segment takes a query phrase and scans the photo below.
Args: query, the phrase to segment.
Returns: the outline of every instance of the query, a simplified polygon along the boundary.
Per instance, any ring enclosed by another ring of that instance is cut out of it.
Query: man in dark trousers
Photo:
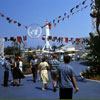
[[[57,69],[60,63],[57,59],[58,58],[56,54],[53,54],[53,59],[49,61],[50,67],[51,75],[53,86],[54,92],[56,92],[57,84],[57,76],[56,78],[57,74]]]
[[[8,86],[8,82],[9,74],[9,65],[10,67],[9,62],[9,58],[6,58],[6,59],[3,65],[4,69],[4,83],[3,84],[5,87]]]
[[[38,63],[38,61],[35,55],[33,55],[33,57],[30,62],[30,65],[32,70],[33,78],[33,82],[36,82],[37,76]]]
[[[73,69],[72,66],[69,65],[70,60],[70,56],[65,55],[64,58],[64,63],[61,63],[58,68],[57,75],[57,76],[59,80],[59,93],[60,99],[72,99],[73,89],[73,85],[76,91],[74,92],[78,92],[79,88],[78,88],[76,83],[75,74]]]

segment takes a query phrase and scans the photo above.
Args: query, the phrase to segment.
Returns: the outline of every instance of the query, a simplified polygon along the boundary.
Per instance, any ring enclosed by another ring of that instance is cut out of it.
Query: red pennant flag
[[[51,23],[49,23],[49,29],[51,29]]]
[[[56,26],[56,22],[54,22],[54,26]]]
[[[52,36],[49,36],[48,39],[51,40],[52,40]]]
[[[57,37],[54,37],[54,40],[57,40]]]
[[[17,42],[21,42],[22,40],[21,36],[18,36],[17,38]]]
[[[88,5],[84,7],[85,8],[89,7],[88,6]]]
[[[14,21],[12,22],[17,23],[17,21]]]
[[[76,38],[76,42],[80,43],[78,42],[80,42],[80,38]]]
[[[76,13],[72,12],[72,16],[73,15]]]
[[[25,34],[25,40],[27,40],[27,36]]]
[[[42,36],[42,40],[45,40],[45,38],[46,37]]]
[[[68,38],[65,38],[65,42],[68,43]]]
[[[84,41],[82,41],[81,44],[84,44]]]
[[[61,16],[57,17],[60,18],[61,18]]]
[[[25,26],[23,26],[27,29],[29,27]]]
[[[11,18],[7,17],[6,16],[6,20],[9,20]]]

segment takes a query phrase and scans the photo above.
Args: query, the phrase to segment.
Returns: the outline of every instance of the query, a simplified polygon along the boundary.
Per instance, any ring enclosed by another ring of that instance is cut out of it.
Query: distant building
[[[87,39],[89,39],[89,37],[85,37],[83,38],[78,38],[73,41],[72,44],[68,44],[64,46],[59,49],[60,50],[64,51],[64,53],[66,53],[70,55],[70,56],[74,56],[74,58],[80,57],[81,56],[85,53],[88,53],[89,50],[85,48],[89,47],[88,46],[86,40]],[[57,49],[56,50],[57,52]]]
[[[61,50],[66,51],[75,51],[76,50],[74,45],[67,45],[62,47],[61,46]]]
[[[0,38],[0,57],[4,56],[4,39],[2,38]]]
[[[76,47],[74,48],[81,51],[79,52],[78,53],[77,51],[76,56],[79,56],[79,58],[82,54],[90,52],[88,51],[90,50],[86,49],[88,46],[86,40],[87,38],[89,41],[89,37],[85,37],[83,38],[78,38],[80,39],[78,43],[76,40],[74,44],[72,44]]]

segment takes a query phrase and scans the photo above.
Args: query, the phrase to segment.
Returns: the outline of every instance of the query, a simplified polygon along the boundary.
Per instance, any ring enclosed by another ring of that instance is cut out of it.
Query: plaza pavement
[[[22,86],[14,86],[14,87],[10,85],[11,82],[10,82],[12,79],[11,72],[10,72],[9,85],[8,87],[4,87],[2,86],[3,80],[3,68],[0,67],[0,99],[59,99],[59,90],[58,88],[56,92],[53,92],[52,83],[48,83],[48,87],[47,90],[43,91],[41,89],[42,83],[38,81],[35,83],[33,83],[32,78],[32,76],[26,76],[26,78],[22,80],[21,85]],[[75,71],[77,76],[76,75],[77,80],[77,84],[79,88],[79,92],[75,94],[73,94],[73,99],[100,99],[100,82],[96,81],[83,80],[79,77],[78,76],[81,71],[87,68],[86,67],[86,66],[79,63],[82,61],[72,61],[70,64],[72,65]]]

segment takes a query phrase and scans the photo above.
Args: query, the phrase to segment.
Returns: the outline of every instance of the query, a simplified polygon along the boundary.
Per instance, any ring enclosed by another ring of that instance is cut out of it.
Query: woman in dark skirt
[[[15,62],[13,72],[14,86],[16,82],[17,79],[17,86],[19,86],[22,78],[26,78],[25,77],[21,71],[19,67],[19,59],[17,58],[15,58]]]

